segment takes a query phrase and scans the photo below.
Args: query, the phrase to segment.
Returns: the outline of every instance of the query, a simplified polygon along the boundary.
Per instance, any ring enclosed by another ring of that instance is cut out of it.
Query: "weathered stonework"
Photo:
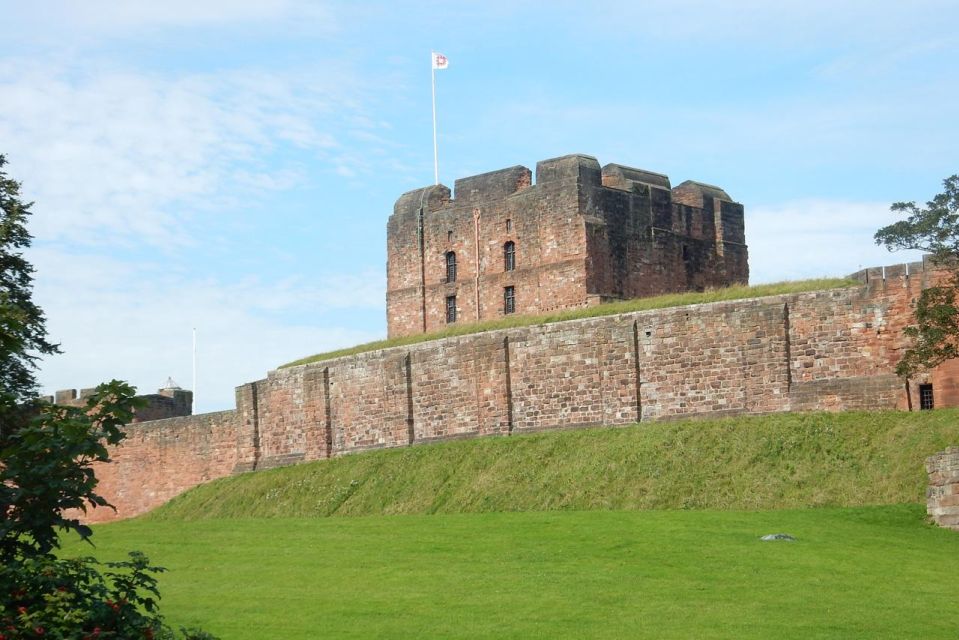
[[[671,190],[667,176],[614,164],[601,167],[594,157],[574,155],[538,162],[535,185],[529,168],[518,166],[455,181],[455,200],[448,188],[440,184],[409,192],[398,198],[388,223],[387,300],[388,335],[392,337],[439,329],[447,324],[447,298],[455,296],[456,322],[468,322],[501,317],[506,314],[505,289],[511,286],[515,294],[515,313],[532,314],[677,291],[698,290],[749,281],[742,207],[719,187],[688,181]],[[506,256],[506,243],[512,243],[515,259],[511,269]],[[455,278],[448,277],[447,256],[455,257]]]
[[[142,406],[135,410],[132,422],[136,423],[157,420],[174,417],[188,416],[192,414],[192,408],[193,392],[177,388],[162,388],[155,394],[147,394],[136,396],[142,402]],[[74,389],[57,390],[53,396],[46,396],[42,400],[60,405],[79,407],[85,406],[88,398],[95,392],[95,388],[85,388],[78,391]]]
[[[959,447],[951,447],[926,459],[926,468],[929,475],[929,486],[927,490],[927,512],[934,522],[941,526],[950,528],[959,531]]]
[[[484,436],[593,425],[620,425],[680,417],[846,409],[920,409],[919,385],[932,385],[936,406],[959,406],[954,390],[959,371],[955,362],[946,363],[930,374],[905,384],[893,371],[905,341],[901,330],[911,322],[913,300],[935,278],[921,263],[894,270],[860,272],[861,285],[840,289],[638,312],[468,335],[333,359],[269,372],[266,379],[237,387],[236,410],[133,425],[129,439],[114,452],[115,463],[96,468],[102,491],[124,518],[148,510],[198,483],[233,473],[341,455],[367,449],[416,445],[442,439]],[[113,512],[99,509],[89,519],[113,519]]]

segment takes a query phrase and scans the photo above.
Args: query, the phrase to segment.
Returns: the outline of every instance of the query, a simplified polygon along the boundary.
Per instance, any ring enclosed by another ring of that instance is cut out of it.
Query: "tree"
[[[176,637],[157,611],[158,588],[154,575],[164,569],[151,566],[143,554],[131,551],[129,561],[102,565],[94,558],[63,559],[57,556],[62,534],[74,532],[89,543],[93,531],[71,513],[112,506],[98,493],[93,464],[110,462],[108,447],[120,443],[125,434],[120,428],[131,420],[136,403],[133,387],[117,380],[99,386],[83,407],[58,407],[36,401],[35,363],[39,355],[58,353],[58,347],[47,340],[44,315],[32,299],[32,267],[21,254],[31,243],[25,224],[31,205],[20,201],[20,185],[1,171],[7,160],[0,154],[0,345],[0,640],[27,638],[109,638],[172,639]],[[204,632],[181,630],[184,640],[213,638]]]
[[[31,237],[26,228],[26,221],[33,203],[24,203],[20,196],[20,183],[8,177],[3,168],[7,163],[5,156],[0,153],[0,440],[18,424],[22,424],[36,391],[34,372],[36,359],[40,356],[59,353],[58,346],[48,341],[43,311],[32,301],[33,268],[21,254],[30,245]]]
[[[921,371],[930,369],[945,361],[959,356],[959,307],[956,302],[959,289],[959,173],[943,180],[944,190],[921,208],[914,202],[898,202],[891,206],[891,211],[907,215],[906,219],[882,228],[874,236],[876,242],[890,250],[917,249],[929,253],[931,261],[948,273],[947,281],[922,291],[916,303],[915,314],[916,325],[906,328],[905,332],[913,344],[906,350],[896,369],[900,376],[909,377]]]
[[[82,407],[43,405],[29,422],[11,434],[0,452],[0,512],[5,516],[0,522],[0,563],[11,563],[23,558],[48,554],[60,547],[60,531],[75,532],[84,540],[89,540],[93,530],[68,513],[86,512],[88,507],[112,507],[96,490],[97,483],[92,464],[109,462],[108,445],[117,445],[124,437],[121,427],[131,420],[136,403],[134,388],[116,380],[99,386]]]

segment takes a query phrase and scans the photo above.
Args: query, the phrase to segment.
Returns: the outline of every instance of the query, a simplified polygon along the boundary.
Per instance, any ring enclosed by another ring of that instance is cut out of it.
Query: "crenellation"
[[[669,179],[666,175],[618,164],[611,163],[601,167],[602,186],[638,193],[648,192],[652,187],[662,192],[668,192],[671,188]]]
[[[531,171],[523,166],[515,166],[509,168],[459,179],[454,182],[454,201],[457,206],[468,206],[474,204],[481,204],[505,198],[521,190],[531,186]]]
[[[714,202],[719,201],[733,202],[733,200],[721,187],[691,180],[687,180],[672,189],[673,200],[678,203],[709,211],[713,210]]]
[[[556,186],[556,183],[565,184],[578,184],[586,186],[600,186],[602,181],[600,165],[595,157],[583,154],[571,154],[537,162],[536,168],[536,184],[542,186]]]
[[[144,422],[179,416],[189,416],[192,412],[192,392],[175,387],[165,387],[160,389],[154,394],[144,394],[136,396],[142,404],[134,412],[133,423]],[[42,396],[41,400],[53,404],[76,407],[84,407],[88,399],[96,393],[96,388],[83,388],[78,391],[74,389],[57,390],[53,396]]]
[[[929,264],[926,260],[886,266],[882,267],[872,267],[860,270],[846,277],[856,280],[865,284],[874,281],[888,279],[903,280],[918,278],[922,279],[927,271],[935,271],[935,268]]]
[[[69,405],[78,399],[77,389],[66,389],[64,390],[57,390],[54,395],[53,404]]]

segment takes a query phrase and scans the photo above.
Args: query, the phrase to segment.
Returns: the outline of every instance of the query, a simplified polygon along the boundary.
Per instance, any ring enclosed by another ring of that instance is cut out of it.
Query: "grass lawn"
[[[314,518],[245,518],[186,521],[147,518],[96,527],[97,556],[110,560],[135,547],[171,570],[162,576],[163,610],[173,625],[200,625],[226,639],[280,638],[802,638],[956,638],[959,634],[955,577],[959,575],[959,534],[926,525],[920,505],[771,511],[571,511]],[[759,535],[784,531],[798,537],[798,542],[760,542]],[[67,553],[87,553],[85,546],[70,543]]]

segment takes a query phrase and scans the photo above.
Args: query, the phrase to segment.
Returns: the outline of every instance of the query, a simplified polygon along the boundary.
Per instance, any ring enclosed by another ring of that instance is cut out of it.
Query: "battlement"
[[[532,185],[532,173],[527,167],[517,165],[509,168],[459,179],[454,182],[454,195],[457,204],[465,206],[504,198]]]
[[[720,187],[690,180],[673,189],[667,175],[619,164],[601,165],[594,156],[574,154],[539,161],[534,172],[520,165],[455,180],[453,191],[444,185],[433,185],[405,193],[396,201],[387,229],[387,311],[390,337],[439,329],[449,323],[490,319],[513,313],[534,314],[610,301],[748,282],[748,257],[745,241],[743,208]]]
[[[605,165],[602,169],[602,182],[603,186],[629,191],[640,191],[644,188],[656,188],[671,191],[670,180],[666,175],[613,163]]]
[[[729,202],[733,201],[731,197],[721,188],[717,186],[690,180],[687,180],[676,187],[672,191],[673,200],[678,203],[698,208],[710,208],[710,202],[717,200]]]
[[[918,261],[886,266],[864,268],[848,276],[850,278],[865,284],[884,280],[918,278],[926,277],[927,272],[941,271],[933,265],[929,256],[924,256],[922,261]]]
[[[647,170],[614,163],[601,167],[596,157],[584,154],[571,154],[536,162],[535,183],[533,173],[527,166],[519,165],[456,179],[452,190],[443,184],[431,185],[406,192],[399,197],[394,206],[394,215],[408,214],[421,211],[432,212],[457,206],[476,206],[501,200],[530,187],[567,183],[591,187],[603,187],[633,192],[652,187],[670,192],[670,200],[702,209],[710,199],[735,202],[722,187],[691,180],[684,181],[673,190],[668,176]]]
[[[449,188],[441,184],[416,189],[405,193],[394,204],[394,215],[399,215],[421,211],[436,211],[451,203],[451,192]]]
[[[173,386],[166,386],[153,394],[138,395],[137,398],[143,400],[143,406],[135,411],[133,422],[143,422],[173,417],[190,416],[192,412],[193,392]],[[41,400],[48,403],[65,406],[80,407],[84,406],[88,398],[95,393],[96,388],[81,388],[78,393],[78,389],[68,389],[58,390],[52,395],[42,396]]]
[[[599,163],[595,157],[583,154],[572,154],[538,162],[536,166],[536,184],[541,185],[558,182],[574,182],[584,186],[601,186],[601,171]]]

